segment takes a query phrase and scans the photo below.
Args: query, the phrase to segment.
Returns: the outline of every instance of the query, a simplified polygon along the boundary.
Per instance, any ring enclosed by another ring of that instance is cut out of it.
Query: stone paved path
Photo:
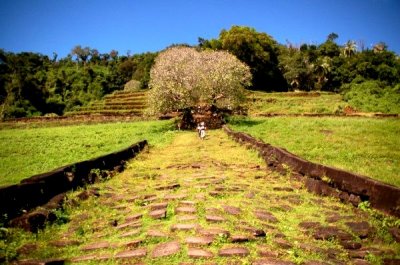
[[[369,216],[351,206],[342,204],[334,199],[317,197],[306,192],[300,182],[267,170],[264,163],[258,158],[256,153],[233,142],[221,131],[211,131],[205,141],[198,140],[195,133],[178,133],[172,145],[159,149],[150,148],[148,152],[131,161],[128,170],[108,181],[94,186],[100,195],[92,197],[84,201],[75,200],[80,192],[71,195],[70,223],[52,229],[40,236],[50,237],[46,244],[26,243],[27,252],[20,248],[21,260],[30,260],[44,251],[49,260],[66,259],[73,263],[91,264],[283,264],[370,264],[369,261],[393,257],[400,250],[399,245],[382,235]]]

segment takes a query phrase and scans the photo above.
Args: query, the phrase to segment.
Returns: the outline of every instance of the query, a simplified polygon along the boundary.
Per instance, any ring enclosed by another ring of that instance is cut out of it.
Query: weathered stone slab
[[[331,264],[320,261],[308,261],[303,264],[305,265],[329,265]]]
[[[232,256],[237,256],[244,257],[250,254],[249,250],[247,248],[243,247],[227,247],[229,248],[224,248],[219,251],[218,254],[219,256],[223,256],[227,257]]]
[[[199,185],[195,185],[194,188],[199,189],[207,189],[209,185],[207,184],[197,184]]]
[[[151,197],[147,199],[144,199],[141,204],[143,206],[147,205],[154,202],[158,200],[158,198],[156,197]]]
[[[294,265],[296,264],[288,261],[285,261],[274,258],[261,258],[263,259],[258,259],[253,262],[252,261],[252,265]]]
[[[209,245],[213,242],[213,238],[209,236],[202,236],[200,237],[188,237],[185,239],[185,243],[189,245]]]
[[[125,251],[120,252],[115,255],[115,258],[134,258],[145,257],[147,254],[147,249],[145,248],[140,248],[138,249],[137,249]]]
[[[60,240],[56,241],[52,241],[48,243],[51,245],[57,247],[62,247],[78,245],[80,244],[80,241],[74,240]]]
[[[176,217],[177,221],[183,222],[186,221],[192,221],[197,220],[197,216],[195,215],[181,215]]]
[[[222,212],[223,211],[219,208],[213,207],[206,207],[205,210],[207,215],[221,214]]]
[[[209,195],[215,197],[222,196],[225,194],[223,192],[217,191],[211,191],[210,190]]]
[[[367,247],[356,250],[350,250],[348,251],[349,255],[350,258],[359,259],[365,259],[368,255],[372,254],[378,256],[382,255],[384,251],[376,248],[370,247]]]
[[[247,242],[253,239],[253,237],[246,235],[231,235],[229,239],[231,241],[229,242],[236,243]]]
[[[226,191],[227,188],[224,186],[220,186],[222,185],[218,186],[215,186],[214,190],[215,188],[215,191],[220,191],[218,192],[225,191]]]
[[[80,262],[94,260],[98,260],[98,261],[111,259],[113,257],[109,254],[101,254],[103,255],[95,254],[91,254],[89,255],[85,255],[73,258],[69,261],[76,262]]]
[[[350,234],[339,228],[332,226],[328,227],[320,227],[315,230],[314,234],[313,234],[315,239],[320,240],[324,240],[337,239],[341,241],[348,241],[353,239],[353,238]]]
[[[183,200],[185,201],[180,201],[179,204],[179,206],[183,206],[184,207],[189,206],[193,207],[197,204],[196,203],[195,201]]]
[[[171,226],[171,231],[186,231],[195,229],[199,227],[199,224],[175,224]]]
[[[266,221],[273,223],[277,223],[278,221],[278,219],[271,213],[265,210],[257,209],[259,210],[255,210],[254,213],[255,215],[259,220]]]
[[[392,227],[394,228],[391,228],[390,227],[389,232],[395,240],[396,242],[400,242],[400,228]]]
[[[352,241],[342,241],[341,240],[340,245],[342,245],[344,249],[348,249],[353,250],[360,249],[362,247],[361,243]]]
[[[348,222],[344,223],[352,230],[352,232],[362,239],[367,238],[372,230],[368,222],[364,221],[360,222]]]
[[[212,215],[206,215],[205,217],[207,221],[212,222],[224,222],[226,219],[220,216]]]
[[[387,259],[383,259],[383,261],[384,265],[396,265],[400,264],[400,259],[392,258],[385,258]]]
[[[163,209],[166,209],[168,205],[168,203],[166,202],[162,202],[160,203],[150,204],[149,207],[151,211]]]
[[[352,262],[353,265],[369,265],[372,264],[367,261],[363,259],[353,259]],[[384,263],[385,265],[387,264],[385,263]]]
[[[248,199],[253,199],[255,197],[255,193],[253,192],[249,192],[243,196]]]
[[[91,244],[81,247],[81,250],[87,251],[91,251],[101,249],[109,248],[115,245],[113,245],[106,241],[101,241],[103,242],[99,242]]]
[[[241,209],[237,207],[225,205],[223,206],[222,206],[226,213],[233,215],[240,215],[241,213]]]
[[[152,253],[152,257],[154,258],[168,256],[175,254],[179,252],[181,248],[179,242],[177,241],[171,241],[173,242],[164,243],[157,245],[154,249]]]
[[[149,231],[148,229],[147,236],[152,237],[168,237],[168,233],[167,235],[165,232],[158,230],[154,229],[150,229]]]
[[[159,190],[170,190],[180,188],[180,184],[178,183],[173,183],[166,185],[157,187],[154,189]]]
[[[191,258],[197,258],[195,259],[202,258],[211,258],[215,255],[210,251],[198,248],[189,247],[188,252],[188,256]]]
[[[291,192],[295,191],[292,189],[294,188],[286,187],[274,187],[273,190],[276,191]]]
[[[322,253],[323,251],[323,249],[314,245],[310,244],[303,243],[299,245],[300,248],[304,250],[309,252]]]
[[[170,200],[179,200],[186,199],[187,197],[187,195],[185,194],[168,194],[164,196],[164,199],[169,201]]]
[[[306,221],[302,221],[304,222],[299,223],[299,227],[300,227],[307,230],[311,229],[315,229],[321,226],[322,225],[318,222]]]
[[[292,248],[292,245],[286,240],[282,238],[276,238],[275,240],[274,238],[274,243],[278,246],[283,249],[288,249]]]
[[[329,215],[326,219],[326,221],[330,223],[334,223],[340,220],[341,219],[343,218],[338,214],[337,213],[333,213]]]
[[[259,246],[258,250],[258,254],[260,257],[269,258],[277,258],[279,255],[279,253],[270,249],[270,246],[265,245],[263,246]]]
[[[15,262],[12,264],[25,265],[42,265],[59,264],[65,264],[66,261],[63,259],[53,259],[35,260],[24,259],[22,260],[17,261],[19,262]],[[1,264],[5,264],[5,257],[1,256],[0,259]]]
[[[136,240],[130,241],[123,244],[125,246],[131,248],[135,248],[139,246],[143,241],[144,240],[138,239]]]
[[[125,205],[116,205],[118,206],[110,207],[115,210],[122,211],[127,209],[127,206]]]
[[[125,199],[126,202],[130,202],[131,203],[136,201],[140,199],[140,196],[136,195],[136,196],[129,197]]]
[[[206,195],[202,193],[199,193],[195,195],[195,198],[199,200],[204,200],[206,197]]]
[[[182,214],[180,213],[187,214],[192,214],[196,213],[196,209],[195,207],[191,207],[187,206],[185,207],[179,207],[175,208],[175,213],[178,214]]]
[[[142,199],[145,200],[147,200],[157,198],[157,195],[155,194],[145,194],[147,195],[143,195]]]
[[[140,213],[138,214],[131,215],[126,217],[125,220],[127,222],[129,222],[141,219],[143,216],[144,215]]]
[[[226,230],[221,228],[214,227],[212,228],[200,229],[199,228],[198,233],[204,236],[227,236],[227,238],[230,234],[229,231]]]
[[[122,224],[115,227],[116,229],[120,230],[128,228],[140,228],[142,225],[140,219],[139,221],[135,220],[133,221],[127,222]]]
[[[257,237],[261,237],[266,236],[266,232],[264,230],[250,226],[242,226],[244,225],[236,227],[237,230],[240,230],[248,232],[253,236]]]
[[[167,213],[166,209],[160,209],[152,211],[149,214],[150,217],[154,219],[159,219],[166,218],[166,213]]]

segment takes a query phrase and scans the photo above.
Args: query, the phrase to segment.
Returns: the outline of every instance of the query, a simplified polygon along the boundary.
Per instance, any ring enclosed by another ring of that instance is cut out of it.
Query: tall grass
[[[58,127],[11,129],[0,130],[0,186],[18,183],[21,180],[32,175],[42,173],[64,165],[86,159],[92,158],[121,149],[141,140],[146,139],[153,145],[163,145],[169,143],[172,138],[172,123],[169,121],[153,121],[149,122],[114,123],[90,125],[78,125]]]
[[[247,119],[235,119],[231,121],[232,128],[236,130],[246,132],[270,144],[286,148],[287,150],[311,161],[340,168],[371,177],[396,186],[400,186],[400,120],[394,119],[350,118],[309,118],[278,117],[266,119],[257,118]]]

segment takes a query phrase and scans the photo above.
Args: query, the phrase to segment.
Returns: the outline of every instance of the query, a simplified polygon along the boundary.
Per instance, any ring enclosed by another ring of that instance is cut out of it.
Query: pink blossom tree
[[[201,104],[209,104],[221,108],[234,108],[240,105],[245,98],[244,88],[251,84],[251,75],[249,67],[240,61],[233,55],[225,51],[204,51],[200,52],[193,48],[183,47],[173,47],[159,54],[151,71],[149,85],[151,89],[149,97],[149,105],[152,113],[162,113],[184,109],[197,106]]]

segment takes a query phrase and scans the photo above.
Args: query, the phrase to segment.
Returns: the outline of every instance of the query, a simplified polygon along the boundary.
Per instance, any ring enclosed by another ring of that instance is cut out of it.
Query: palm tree
[[[387,47],[386,43],[382,42],[380,42],[376,44],[373,47],[373,52],[376,53],[380,53],[386,50],[387,48]]]
[[[321,90],[322,88],[326,83],[329,80],[328,77],[331,71],[331,58],[326,56],[322,58],[319,58],[314,66],[314,72],[317,78],[317,87],[316,85],[317,90]]]
[[[349,57],[353,56],[356,52],[357,50],[357,46],[355,42],[355,41],[348,40],[343,49],[343,53],[345,57]]]

